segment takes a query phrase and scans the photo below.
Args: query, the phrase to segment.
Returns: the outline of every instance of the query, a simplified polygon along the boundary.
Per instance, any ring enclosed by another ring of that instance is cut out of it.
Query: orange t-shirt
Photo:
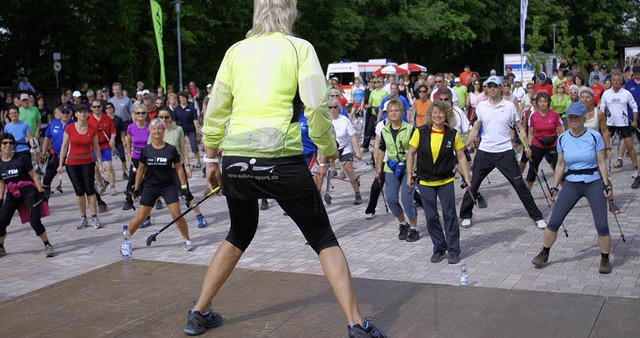
[[[467,71],[469,72],[461,72],[459,76],[460,80],[461,80],[461,84],[464,86],[468,86],[467,78],[473,75],[473,72],[471,71]]]
[[[423,103],[422,101],[418,99],[414,102],[416,113],[416,127],[420,127],[420,126],[424,125],[426,118],[426,113],[428,109],[432,103],[428,98],[427,101]]]

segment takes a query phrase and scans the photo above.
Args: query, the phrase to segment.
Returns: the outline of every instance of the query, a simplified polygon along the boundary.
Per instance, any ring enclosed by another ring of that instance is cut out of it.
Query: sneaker
[[[612,269],[611,265],[610,260],[605,258],[601,258],[599,269],[599,273],[602,274],[607,274],[611,273]]]
[[[532,264],[537,268],[542,268],[544,264],[548,262],[549,255],[550,254],[543,251],[541,251],[531,260]]]
[[[157,210],[161,210],[163,209],[163,205],[161,200],[158,199],[155,203],[155,209]]]
[[[487,208],[488,206],[488,205],[484,197],[480,194],[478,194],[476,200],[479,208]]]
[[[472,221],[469,217],[468,219],[462,219],[462,220],[460,225],[464,228],[471,228],[472,226]]]
[[[198,169],[202,168],[201,162],[197,162],[195,166],[196,169]]]
[[[443,260],[445,256],[445,252],[434,252],[430,259],[431,263],[437,263]]]
[[[543,219],[539,219],[541,220],[535,221],[536,226],[540,229],[545,229],[547,226],[547,224],[545,220]]]
[[[184,249],[187,251],[192,251],[195,247],[192,242],[191,240],[185,240],[184,243]]]
[[[613,165],[614,168],[621,168],[623,165],[623,163],[622,159],[617,159]]]
[[[92,219],[93,223],[93,227],[96,229],[98,229],[103,228],[103,224],[101,222],[97,217],[93,217]]]
[[[260,210],[267,210],[269,209],[269,205],[267,200],[266,199],[262,199],[261,201]]]
[[[386,334],[380,330],[372,324],[372,318],[365,318],[364,322],[365,326],[359,325],[361,324],[356,324],[348,325],[348,337],[351,338],[387,338]]]
[[[124,181],[125,180],[128,180],[129,178],[128,174],[127,173],[123,173],[122,177]]]
[[[113,186],[110,191],[110,196],[116,196],[117,194],[117,192],[115,186]]]
[[[420,235],[418,230],[417,229],[411,228],[409,231],[409,233],[406,239],[407,242],[414,242],[420,239]]]
[[[203,215],[197,215],[196,218],[198,222],[198,228],[206,228],[208,226],[208,222],[206,220]]]
[[[409,225],[406,223],[401,223],[403,224],[399,224],[399,230],[398,239],[401,240],[406,240],[408,236],[409,229]]]
[[[100,203],[98,203],[98,212],[101,213],[106,213],[104,212],[108,211],[108,205],[104,202]]]
[[[631,176],[631,178],[635,178],[634,179],[638,177],[637,168],[635,168]]]
[[[0,246],[0,257],[6,256],[7,254],[7,253],[4,247],[2,246]]]
[[[123,205],[122,210],[129,210],[133,208],[133,202],[128,196]]]
[[[148,218],[147,218],[141,223],[139,227],[141,228],[145,228],[151,225],[151,220],[149,216]]]
[[[356,193],[355,196],[354,205],[359,205],[363,203],[363,201],[360,193]]]
[[[375,214],[371,213],[367,213],[366,215],[366,219],[369,220],[373,219]]]
[[[451,254],[453,255],[449,255],[448,262],[448,264],[454,265],[459,263],[460,261],[459,255],[455,254]]]
[[[78,225],[76,227],[77,230],[84,229],[82,228],[88,227],[88,221],[86,217],[87,216],[83,216],[82,218],[81,216],[81,223]]]
[[[49,245],[45,245],[45,256],[48,257],[54,257],[55,255],[55,251],[52,245],[48,244]]]
[[[609,211],[614,214],[620,214],[621,212],[619,208],[615,202],[616,201],[611,200],[610,202],[609,200]]]
[[[186,325],[183,331],[185,334],[193,336],[202,334],[207,330],[218,326],[223,323],[223,319],[220,313],[214,312],[209,308],[208,314],[204,315],[198,311],[191,310],[188,312],[188,316]]]
[[[631,186],[632,189],[636,189],[640,187],[640,177],[636,177],[633,182]]]

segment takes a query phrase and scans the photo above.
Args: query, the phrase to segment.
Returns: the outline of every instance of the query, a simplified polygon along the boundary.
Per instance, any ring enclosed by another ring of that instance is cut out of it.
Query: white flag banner
[[[523,65],[524,54],[525,46],[524,47],[525,40],[525,30],[527,14],[528,2],[528,0],[521,0],[520,13],[520,42],[521,64],[521,77],[522,79]]]

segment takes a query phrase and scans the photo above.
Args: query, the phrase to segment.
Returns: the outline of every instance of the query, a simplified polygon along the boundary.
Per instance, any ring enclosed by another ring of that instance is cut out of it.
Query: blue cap
[[[89,106],[85,103],[81,103],[73,106],[73,109],[74,113],[78,111],[83,110],[90,111],[90,110]]]
[[[71,106],[71,105],[66,104],[62,104],[59,108],[59,109],[61,112],[64,111],[73,111],[72,107]]]
[[[540,72],[538,75],[538,79],[546,80],[547,76],[545,72]]]
[[[493,83],[499,86],[502,85],[502,81],[500,77],[498,76],[491,76],[486,80],[486,84]]]
[[[566,111],[566,115],[582,116],[586,114],[586,108],[582,103],[578,102],[572,102]]]

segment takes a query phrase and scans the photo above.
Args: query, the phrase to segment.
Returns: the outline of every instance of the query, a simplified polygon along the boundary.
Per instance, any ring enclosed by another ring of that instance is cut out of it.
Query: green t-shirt
[[[32,136],[37,137],[39,132],[40,131],[36,130],[37,125],[41,120],[41,116],[39,111],[35,106],[31,106],[26,109],[22,107],[19,107],[19,121],[23,121],[29,125],[31,132]]]
[[[369,101],[368,102],[372,107],[376,108],[380,107],[380,105],[382,101],[385,97],[389,95],[386,90],[382,89],[379,89],[372,91],[369,97]]]
[[[551,97],[550,108],[560,115],[563,119],[568,108],[571,103],[570,96],[565,94],[562,99],[563,100],[558,100],[558,96],[554,95]]]
[[[566,81],[566,77],[562,77],[564,78],[557,78],[553,83],[553,89],[557,88],[558,85],[565,82]],[[567,90],[568,92],[568,87]]]
[[[465,106],[466,99],[467,93],[467,88],[464,86],[454,86],[453,89],[457,95],[458,101],[457,101],[460,108],[463,109]]]

